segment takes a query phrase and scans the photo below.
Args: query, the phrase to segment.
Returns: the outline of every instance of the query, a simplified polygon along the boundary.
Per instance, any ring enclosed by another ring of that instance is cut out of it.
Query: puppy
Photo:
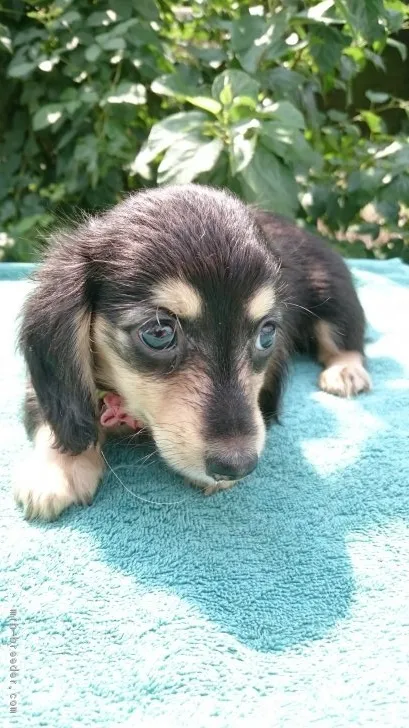
[[[347,268],[341,258],[321,241],[281,217],[251,209],[229,193],[203,186],[189,185],[148,190],[134,194],[108,212],[87,220],[72,232],[57,234],[24,307],[20,341],[30,374],[25,410],[27,431],[35,442],[30,472],[17,483],[14,493],[27,518],[55,519],[69,505],[91,503],[104,469],[101,446],[111,425],[116,432],[148,431],[164,461],[188,480],[209,492],[229,486],[255,470],[264,445],[267,425],[278,417],[288,358],[295,349],[311,351],[323,367],[318,383],[322,390],[341,396],[355,395],[371,387],[363,356],[364,317]]]

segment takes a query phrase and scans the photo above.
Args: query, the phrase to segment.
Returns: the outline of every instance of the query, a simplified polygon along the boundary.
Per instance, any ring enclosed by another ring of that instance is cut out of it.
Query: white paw
[[[49,431],[42,427],[36,437],[34,451],[28,461],[17,472],[14,487],[14,496],[17,503],[22,506],[25,518],[30,519],[37,518],[48,521],[55,520],[67,508],[73,504],[87,505],[91,503],[97,489],[103,470],[103,461],[99,450],[93,448],[77,456],[73,456],[60,453],[52,447],[52,441]]]
[[[55,463],[39,462],[37,458],[33,457],[18,471],[14,487],[14,496],[17,503],[22,506],[25,518],[29,520],[37,518],[48,521],[55,520],[67,507],[76,502],[76,496],[68,478],[62,469]]]
[[[329,393],[343,397],[350,397],[371,389],[371,381],[368,373],[363,366],[363,365],[357,362],[339,362],[331,365],[320,374],[319,381],[319,385],[322,390]]]

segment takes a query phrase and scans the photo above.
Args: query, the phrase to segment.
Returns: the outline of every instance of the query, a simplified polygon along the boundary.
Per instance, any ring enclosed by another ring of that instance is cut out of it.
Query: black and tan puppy
[[[33,461],[27,476],[19,481],[14,492],[27,517],[55,518],[72,503],[90,503],[104,469],[101,447],[108,425],[117,423],[117,429],[146,427],[164,460],[188,480],[202,486],[207,492],[230,486],[254,470],[264,447],[266,424],[277,416],[288,357],[295,348],[312,351],[324,367],[318,383],[323,390],[345,397],[369,389],[370,381],[363,362],[364,317],[347,269],[341,258],[317,238],[298,229],[293,223],[268,213],[251,210],[231,194],[202,186],[191,185],[150,190],[133,195],[110,211],[88,220],[73,231],[58,235],[36,277],[36,285],[25,304],[20,341],[31,379],[26,404],[27,429],[34,440]]]

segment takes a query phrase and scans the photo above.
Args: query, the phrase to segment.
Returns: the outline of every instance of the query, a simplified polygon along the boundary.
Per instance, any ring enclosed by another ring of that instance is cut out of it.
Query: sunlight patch
[[[311,398],[320,402],[320,406],[324,407],[334,415],[337,421],[336,428],[331,436],[302,440],[301,447],[304,456],[318,474],[322,476],[327,476],[343,470],[352,464],[358,459],[367,440],[385,428],[383,421],[367,412],[358,401],[349,401],[334,397],[321,392],[314,392]]]

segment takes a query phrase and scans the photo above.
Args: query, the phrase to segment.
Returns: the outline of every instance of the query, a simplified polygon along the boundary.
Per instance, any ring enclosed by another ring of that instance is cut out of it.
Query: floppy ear
[[[61,451],[78,454],[97,441],[96,412],[97,397],[93,374],[90,332],[92,312],[90,263],[81,249],[81,244],[75,233],[71,235],[63,234],[56,240],[48,258],[37,274],[35,288],[29,295],[24,307],[20,338],[20,344],[27,363],[32,384],[37,396],[42,415],[54,432],[56,445]]]

